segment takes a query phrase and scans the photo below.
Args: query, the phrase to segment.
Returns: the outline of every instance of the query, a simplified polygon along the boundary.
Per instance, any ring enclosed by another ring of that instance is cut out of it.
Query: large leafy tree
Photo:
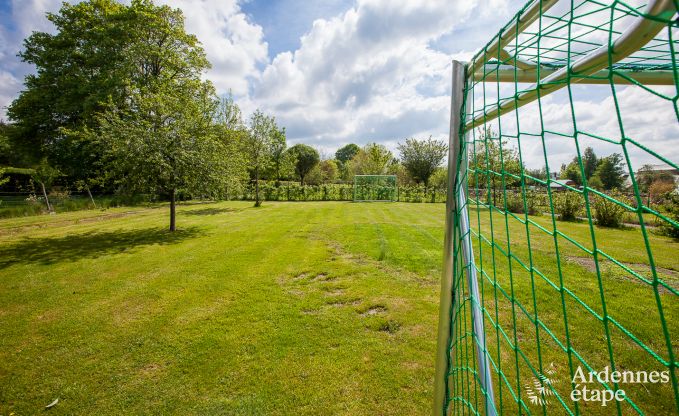
[[[582,158],[582,168],[584,171],[585,177],[589,183],[594,176],[601,160],[596,155],[594,151],[591,147],[587,147],[583,153]],[[576,183],[578,186],[583,185],[580,163],[576,155],[570,163],[562,165],[560,175],[561,178],[569,179]],[[594,179],[594,184],[599,184],[598,179]]]
[[[304,185],[305,176],[320,163],[320,157],[318,152],[313,148],[304,144],[298,144],[291,147],[288,151],[295,161],[295,172],[300,178],[300,184]]]
[[[50,162],[73,180],[89,183],[100,174],[101,167],[98,163],[104,150],[91,137],[81,134],[85,129],[94,127],[96,120],[94,115],[104,109],[104,103],[110,101],[121,104],[127,96],[134,67],[129,48],[137,42],[145,30],[140,15],[135,15],[136,11],[149,10],[151,6],[148,2],[134,1],[130,8],[112,0],[91,0],[73,5],[64,3],[58,13],[46,15],[56,28],[55,33],[35,32],[24,41],[24,49],[20,54],[23,61],[35,65],[37,72],[26,77],[24,90],[8,109],[8,115],[15,123],[19,140],[17,145],[36,162],[46,156]]]
[[[352,143],[344,146],[336,151],[335,158],[342,163],[346,163],[352,159],[360,150],[360,147],[357,145]]]
[[[130,63],[125,90],[125,100],[121,103],[109,100],[107,109],[96,116],[97,128],[86,135],[91,138],[99,137],[106,154],[110,174],[115,178],[118,185],[131,192],[148,192],[170,196],[170,231],[176,230],[175,202],[178,191],[203,195],[216,193],[223,188],[225,175],[224,145],[215,137],[213,125],[217,103],[212,85],[200,79],[209,64],[195,36],[185,33],[182,11],[165,6],[155,6],[151,1],[134,0],[121,16],[128,30],[133,31],[122,51],[123,62]]]
[[[604,190],[616,189],[622,187],[625,179],[625,165],[622,156],[618,153],[614,153],[601,159],[599,163],[594,176],[599,180]]]
[[[406,139],[405,143],[400,143],[398,147],[401,157],[401,162],[410,174],[413,179],[418,183],[423,182],[426,188],[428,186],[430,178],[443,161],[446,155],[448,147],[443,140],[435,140],[430,137],[425,140],[417,140],[413,138]]]

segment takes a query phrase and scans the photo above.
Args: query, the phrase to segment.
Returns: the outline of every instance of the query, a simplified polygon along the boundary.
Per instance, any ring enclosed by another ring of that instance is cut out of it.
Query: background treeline
[[[146,201],[170,201],[170,229],[175,230],[175,204],[180,199],[201,199],[252,198],[258,206],[264,198],[290,193],[270,189],[280,187],[282,181],[297,180],[301,186],[347,182],[357,173],[398,174],[402,185],[421,184],[428,186],[438,167],[445,156],[445,144],[431,139],[419,141],[410,139],[403,143],[399,161],[382,145],[346,146],[333,158],[321,158],[318,151],[304,144],[287,147],[285,129],[270,115],[258,110],[246,117],[231,96],[220,98],[205,75],[210,64],[202,47],[195,36],[185,32],[182,10],[156,5],[150,0],[134,0],[128,5],[112,0],[91,0],[75,4],[64,3],[58,13],[46,15],[56,28],[53,33],[35,32],[25,40],[20,58],[35,67],[34,73],[25,77],[25,88],[8,108],[9,121],[0,124],[0,192],[31,192],[26,205],[52,212],[58,209],[74,209],[85,203],[91,206],[134,202],[142,196]],[[302,188],[302,194],[316,199],[314,188]],[[18,201],[6,198],[5,205]]]
[[[333,155],[321,155],[317,149],[304,144],[287,145],[286,130],[274,117],[259,110],[245,116],[231,95],[221,98],[205,75],[210,64],[197,38],[185,31],[182,10],[156,5],[150,0],[134,0],[128,5],[111,0],[91,0],[75,4],[63,4],[59,12],[47,16],[56,29],[53,33],[35,32],[26,39],[20,58],[36,67],[34,74],[26,76],[24,89],[8,109],[9,122],[0,122],[0,217],[145,202],[170,201],[170,229],[175,230],[175,204],[180,199],[252,199],[257,207],[265,200],[294,201],[351,200],[354,175],[389,174],[398,176],[398,202],[444,202],[448,174],[441,166],[447,154],[447,145],[441,140],[408,138],[397,145],[398,155],[378,143],[344,145]],[[562,195],[546,197],[550,188],[547,169],[526,169],[517,150],[488,130],[479,132],[470,150],[468,179],[471,194],[479,203],[515,212],[556,212],[560,219],[578,219],[585,204],[581,194],[567,190]],[[582,186],[610,195],[629,207],[639,203],[625,182],[627,168],[620,154],[598,157],[590,147],[581,156],[562,166],[557,178],[573,180],[573,191]],[[644,167],[636,176],[636,185],[646,200],[641,203],[673,216],[677,209],[676,184],[671,176]],[[595,213],[618,212],[607,198],[603,199]],[[622,221],[600,218],[597,223],[617,225]]]

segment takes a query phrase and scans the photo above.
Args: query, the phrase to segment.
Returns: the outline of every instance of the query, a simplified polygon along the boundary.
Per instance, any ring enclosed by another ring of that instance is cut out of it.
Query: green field
[[[49,414],[393,414],[430,414],[433,386],[444,204],[308,202],[304,203],[267,203],[259,209],[246,202],[180,205],[177,233],[167,233],[167,208],[119,208],[102,211],[88,211],[0,220],[0,415],[27,415],[41,413],[46,405],[59,398]],[[622,276],[612,268],[604,274],[609,311],[662,356],[667,356],[649,287]],[[568,304],[573,346],[595,365],[605,364],[608,356],[601,337],[602,325],[577,305]],[[564,244],[566,284],[594,308],[599,295],[594,274],[576,246]],[[621,230],[596,229],[599,245],[632,267],[645,268],[637,228]],[[662,277],[676,287],[679,274],[679,243],[661,236],[651,235]],[[630,393],[651,415],[670,413],[674,405],[671,386],[638,387]],[[538,283],[536,304],[541,315],[559,338],[562,306],[557,291]],[[535,264],[548,274],[554,269],[552,238],[535,232],[531,237]],[[654,359],[617,333],[615,351],[624,365],[653,364]],[[662,295],[674,341],[679,330],[677,297],[664,291]],[[526,319],[516,321],[522,348],[532,360],[534,330]],[[516,300],[529,304],[531,282],[515,270],[513,277]],[[516,257],[526,256],[525,226],[510,223]],[[586,224],[558,224],[586,246],[589,230]],[[543,359],[563,368],[563,356],[544,339]],[[497,305],[501,325],[512,325],[506,303]],[[487,227],[487,211],[471,214]],[[514,357],[501,350],[502,360],[512,365]],[[535,221],[548,227],[549,217],[535,217]],[[500,243],[505,230],[493,229]],[[491,330],[489,346],[496,343]]]

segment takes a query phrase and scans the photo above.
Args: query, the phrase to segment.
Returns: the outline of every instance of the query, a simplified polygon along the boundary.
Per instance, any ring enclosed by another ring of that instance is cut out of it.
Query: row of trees
[[[257,110],[246,121],[232,96],[221,100],[205,74],[210,64],[203,49],[195,36],[186,33],[181,10],[156,5],[150,0],[132,0],[128,6],[113,0],[90,0],[76,4],[64,3],[58,13],[46,15],[56,29],[53,33],[35,32],[25,40],[20,57],[37,70],[25,78],[25,88],[8,109],[9,123],[0,123],[0,166],[29,169],[48,202],[46,188],[56,180],[78,187],[91,195],[90,190],[131,194],[143,193],[156,195],[170,200],[170,230],[176,230],[175,207],[178,194],[220,198],[251,180],[255,185],[256,205],[260,205],[259,186],[261,178],[276,181],[296,179],[303,183],[348,180],[355,174],[395,173],[408,180],[427,184],[445,156],[445,144],[431,139],[420,141],[409,139],[400,146],[402,164],[383,145],[371,144],[362,148],[349,144],[338,151],[335,159],[321,161],[318,151],[302,143],[287,149],[285,128],[278,125],[274,117]]]

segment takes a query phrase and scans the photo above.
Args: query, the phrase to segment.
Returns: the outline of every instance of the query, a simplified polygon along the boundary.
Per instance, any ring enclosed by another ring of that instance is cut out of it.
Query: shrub
[[[525,213],[524,206],[523,195],[521,191],[511,192],[507,191],[507,210],[511,212],[521,214]],[[526,191],[526,205],[525,207],[529,215],[539,215],[539,196],[537,192],[533,191]]]
[[[561,192],[554,192],[552,195],[552,200],[555,213],[559,215],[559,219],[563,221],[574,221],[581,212],[583,208],[583,201],[579,194],[576,194],[572,192],[563,191]]]
[[[679,193],[673,192],[667,196],[666,201],[664,205],[664,214],[669,218],[675,222],[679,224]],[[675,239],[679,239],[679,228],[665,221],[661,221],[660,227],[660,231],[664,234]]]
[[[593,198],[591,198],[592,206],[594,210],[594,216],[598,226],[618,228],[623,225],[624,218],[627,211],[625,208],[614,202],[598,195],[593,195]],[[609,195],[620,202],[627,203],[626,196],[616,192]]]

